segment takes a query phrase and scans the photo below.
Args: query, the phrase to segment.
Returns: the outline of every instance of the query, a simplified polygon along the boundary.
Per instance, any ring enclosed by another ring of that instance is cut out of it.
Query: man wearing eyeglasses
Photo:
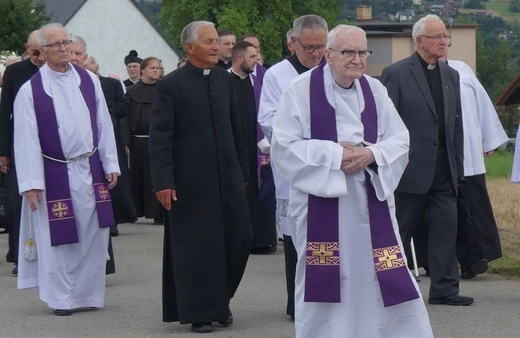
[[[408,161],[408,132],[381,83],[372,77],[363,75],[369,55],[365,32],[357,26],[339,25],[329,33],[324,55],[326,62],[295,79],[283,96],[274,121],[271,151],[273,165],[282,178],[290,182],[289,220],[297,228],[293,239],[297,252],[295,329],[297,338],[332,337],[433,337],[428,317],[418,286],[406,266],[393,211],[394,207],[393,192]]]
[[[457,202],[458,186],[464,182],[463,152],[463,132],[459,78],[459,73],[442,62],[437,61],[444,56],[450,38],[441,19],[434,15],[427,15],[419,20],[413,27],[412,35],[416,48],[416,53],[409,57],[385,68],[382,73],[381,80],[388,90],[389,95],[410,133],[410,144],[409,163],[396,190],[396,215],[399,225],[402,240],[408,257],[410,257],[410,242],[416,230],[429,225],[428,246],[428,260],[431,283],[429,294],[429,303],[460,306],[470,305],[474,302],[473,298],[459,295],[460,274],[458,268],[456,247],[457,225]]]
[[[17,275],[18,247],[20,216],[22,199],[19,194],[13,152],[13,106],[15,98],[21,86],[34,75],[45,62],[45,57],[40,51],[37,39],[38,31],[34,31],[29,34],[27,42],[24,46],[30,58],[6,67],[3,77],[3,84],[0,102],[0,170],[9,176],[9,188],[11,219],[11,223],[9,229],[9,250],[6,257],[7,261],[16,263],[12,273]]]
[[[84,307],[99,308],[104,306],[105,278],[105,269],[110,226],[114,225],[109,190],[116,185],[119,168],[113,128],[101,87],[96,75],[71,63],[70,46],[72,42],[65,28],[61,24],[53,23],[41,27],[38,34],[39,49],[47,61],[34,76],[21,87],[14,103],[14,152],[17,164],[18,188],[23,197],[20,232],[20,242],[24,243],[31,238],[36,244],[38,255],[36,260],[25,259],[23,252],[19,254],[18,289],[38,287],[40,299],[48,304],[57,316],[70,316],[73,309]]]
[[[264,77],[258,115],[258,121],[268,141],[271,142],[272,124],[281,98],[293,79],[299,75],[318,65],[322,61],[327,39],[328,26],[324,19],[316,15],[304,15],[294,20],[292,40],[294,41],[295,53],[290,57],[269,68]],[[297,256],[291,238],[294,234],[294,229],[289,224],[287,216],[289,201],[289,184],[279,177],[275,170],[273,170],[275,185],[277,219],[280,225],[280,229],[284,236],[284,245],[288,299],[286,313],[294,319],[294,280]]]

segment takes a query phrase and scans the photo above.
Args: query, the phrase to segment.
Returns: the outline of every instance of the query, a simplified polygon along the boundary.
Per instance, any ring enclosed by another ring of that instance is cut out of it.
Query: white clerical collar
[[[243,76],[240,75],[236,73],[233,69],[234,68],[230,68],[230,71],[237,76],[242,80],[246,79],[248,76],[248,74],[247,74]]]
[[[428,64],[427,69],[430,70],[434,70],[435,69],[437,65],[432,65]]]
[[[211,71],[211,69],[203,69],[203,75],[210,75]]]

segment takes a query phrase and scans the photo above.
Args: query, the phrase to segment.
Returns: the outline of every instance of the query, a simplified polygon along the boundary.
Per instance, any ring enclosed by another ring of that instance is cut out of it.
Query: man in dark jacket
[[[21,86],[32,77],[45,62],[45,58],[41,52],[37,41],[38,31],[33,31],[28,37],[27,43],[25,45],[26,50],[29,55],[28,59],[11,65],[6,68],[3,77],[3,84],[0,102],[0,163],[2,172],[9,175],[10,184],[9,188],[11,211],[11,223],[9,229],[9,251],[6,258],[8,262],[17,263],[18,257],[19,226],[22,200],[19,194],[17,179],[14,161],[13,146],[13,107],[15,98]],[[13,270],[13,274],[17,273],[16,265]]]

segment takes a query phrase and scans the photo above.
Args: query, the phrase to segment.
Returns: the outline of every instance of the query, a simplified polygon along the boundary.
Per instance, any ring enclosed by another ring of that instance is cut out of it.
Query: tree
[[[0,0],[0,32],[0,50],[5,50],[14,51],[20,54],[25,50],[24,45],[30,32],[38,28],[49,21],[50,17],[45,14],[45,5],[42,0],[37,1],[29,0]]]
[[[183,28],[192,21],[203,20],[215,22],[217,30],[226,29],[233,31],[237,38],[247,33],[253,33],[259,36],[262,46],[263,59],[272,64],[288,54],[286,47],[286,33],[292,26],[293,20],[300,15],[309,14],[316,14],[322,16],[328,23],[330,29],[338,23],[337,15],[341,13],[340,6],[341,0],[243,0],[239,1],[229,0],[164,0],[160,18],[160,26],[168,38],[172,41],[182,50],[180,43],[180,35]]]
[[[464,8],[475,9],[485,9],[485,5],[481,3],[484,1],[476,0],[469,0],[464,4]]]

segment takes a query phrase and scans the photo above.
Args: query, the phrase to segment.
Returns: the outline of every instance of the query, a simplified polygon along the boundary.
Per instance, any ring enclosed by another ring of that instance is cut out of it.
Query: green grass
[[[502,257],[496,260],[489,263],[490,267],[489,272],[512,278],[520,278],[520,260],[515,257],[511,257],[505,250]]]
[[[509,12],[510,1],[496,0],[492,0],[490,1],[484,2],[486,9],[492,10],[497,12],[504,20],[509,21],[520,21],[520,13],[515,13]]]
[[[511,170],[513,161],[513,155],[511,152],[507,152],[503,150],[499,150],[493,157],[485,158],[486,174],[486,178],[488,179],[509,178],[511,174]]]

